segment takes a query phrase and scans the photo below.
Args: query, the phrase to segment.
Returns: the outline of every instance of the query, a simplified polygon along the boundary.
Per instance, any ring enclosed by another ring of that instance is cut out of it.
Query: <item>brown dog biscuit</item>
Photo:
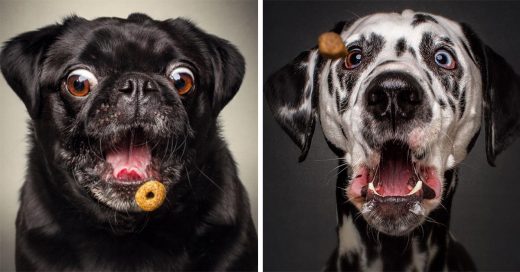
[[[341,58],[347,56],[348,52],[341,38],[337,33],[331,32],[328,32],[321,34],[318,40],[319,49],[319,53],[324,57],[328,58],[333,59]]]
[[[161,206],[165,199],[166,191],[165,187],[160,181],[150,180],[139,187],[135,195],[135,199],[138,206],[144,211],[151,211],[155,210]]]

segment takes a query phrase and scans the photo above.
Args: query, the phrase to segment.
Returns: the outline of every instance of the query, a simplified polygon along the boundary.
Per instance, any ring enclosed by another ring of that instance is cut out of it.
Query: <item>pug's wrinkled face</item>
[[[190,159],[185,149],[194,136],[189,121],[189,106],[199,88],[199,70],[206,66],[200,58],[186,55],[186,50],[176,44],[175,38],[163,31],[134,23],[121,21],[117,25],[94,22],[85,23],[66,32],[49,51],[49,56],[43,68],[44,76],[61,76],[52,80],[60,90],[48,97],[52,111],[52,117],[59,130],[58,135],[68,136],[60,139],[58,156],[72,172],[72,176],[98,200],[112,208],[121,211],[139,211],[133,199],[138,186],[149,180],[159,180],[169,187],[178,180],[185,161]]]
[[[243,58],[233,46],[221,39],[205,33],[183,19],[156,21],[142,14],[131,14],[128,19],[102,18],[90,21],[76,17],[68,18],[61,24],[26,33],[14,39],[5,47],[2,68],[7,80],[26,104],[33,119],[34,133],[48,160],[62,171],[64,180],[54,180],[59,184],[72,188],[70,198],[91,198],[90,205],[101,205],[117,211],[136,212],[140,211],[134,200],[135,192],[140,185],[149,180],[160,180],[168,190],[182,182],[201,146],[201,142],[216,125],[216,117],[221,108],[234,96],[241,82],[244,70]],[[38,93],[32,93],[15,85],[31,85],[21,71],[23,62],[36,66],[34,86],[38,86]],[[21,55],[22,65],[8,59],[17,54]]]

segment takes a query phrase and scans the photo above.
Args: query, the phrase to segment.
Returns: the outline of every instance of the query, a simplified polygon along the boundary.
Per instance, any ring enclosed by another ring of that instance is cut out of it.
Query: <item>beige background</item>
[[[228,40],[237,46],[245,57],[247,65],[246,76],[238,94],[222,112],[221,117],[224,135],[237,162],[240,176],[249,193],[255,223],[257,220],[257,77],[257,2],[252,0],[211,0],[159,1],[114,0],[76,1],[69,0],[41,1],[0,0],[0,42],[4,42],[17,34],[61,21],[64,16],[75,14],[90,19],[103,16],[125,17],[131,12],[143,12],[155,19],[163,19],[179,17],[189,18],[201,28]],[[0,76],[0,182],[1,186],[0,193],[0,271],[14,270],[14,240],[15,230],[14,225],[18,204],[18,191],[23,182],[26,162],[25,155],[27,148],[25,135],[27,131],[26,124],[28,117],[23,104]]]

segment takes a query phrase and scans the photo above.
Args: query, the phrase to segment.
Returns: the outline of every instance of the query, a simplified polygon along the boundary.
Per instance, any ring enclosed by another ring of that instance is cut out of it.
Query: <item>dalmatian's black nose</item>
[[[381,122],[390,122],[394,131],[400,125],[415,118],[417,112],[422,107],[424,92],[417,80],[407,73],[399,72],[387,72],[376,76],[369,85],[365,93],[365,106],[368,112],[377,120]]]

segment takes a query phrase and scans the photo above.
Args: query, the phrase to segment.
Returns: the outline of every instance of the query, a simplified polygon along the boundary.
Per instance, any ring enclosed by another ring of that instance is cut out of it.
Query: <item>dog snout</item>
[[[121,122],[131,122],[137,118],[141,118],[151,114],[151,112],[161,106],[161,89],[156,81],[149,75],[142,73],[129,73],[121,76],[119,78],[116,82],[110,95],[111,96],[110,101],[112,101],[119,116]]]
[[[415,78],[406,73],[400,72],[387,72],[376,76],[369,85],[365,94],[365,105],[368,112],[377,120],[383,122],[390,122],[394,131],[401,124],[414,118],[416,113],[423,103],[424,91]]]
[[[152,79],[145,75],[136,74],[132,74],[126,76],[121,80],[116,88],[122,95],[129,96],[133,98],[142,98],[146,97],[149,93],[158,92],[158,87],[156,83]]]
[[[157,83],[153,78],[146,74],[138,73],[130,73],[120,77],[115,86],[113,94],[117,101],[117,106],[120,112],[124,112],[129,118],[133,118],[137,115],[145,114],[147,110],[156,107],[161,103],[160,94],[160,89]]]

